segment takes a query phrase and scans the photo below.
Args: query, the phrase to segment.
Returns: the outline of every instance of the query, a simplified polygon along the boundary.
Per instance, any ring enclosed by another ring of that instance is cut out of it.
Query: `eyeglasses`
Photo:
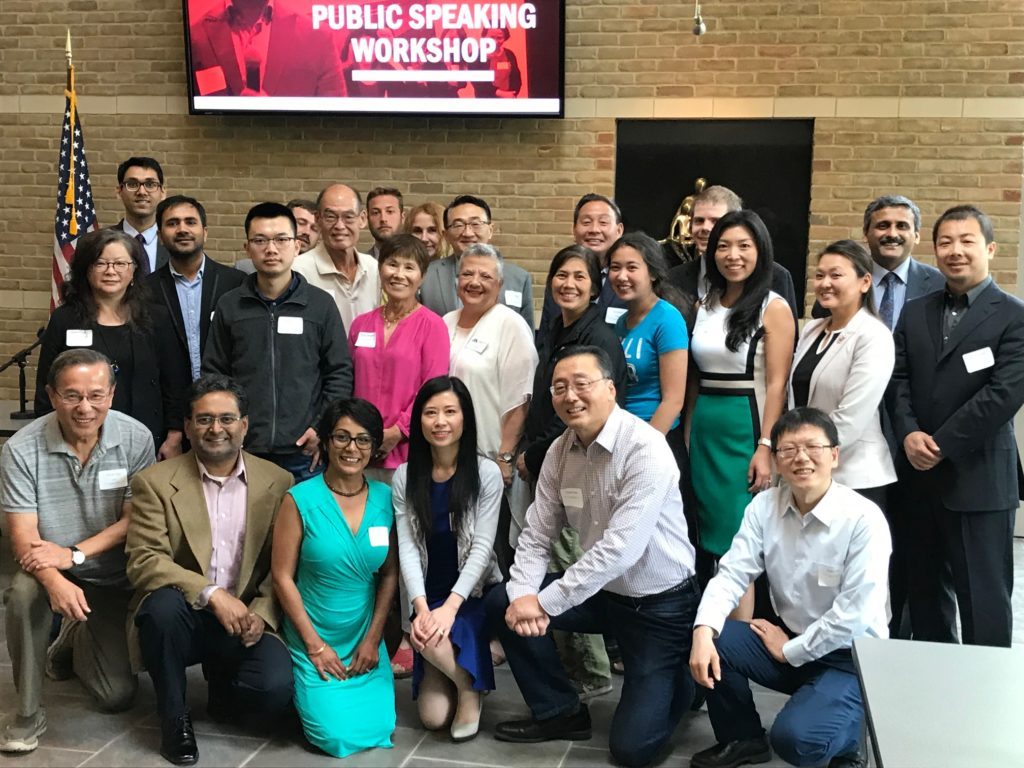
[[[192,421],[197,425],[201,427],[210,427],[215,422],[219,423],[221,427],[229,428],[241,420],[242,417],[234,415],[226,414],[217,416],[204,414],[192,417]]]
[[[83,400],[87,400],[91,405],[100,405],[106,402],[111,395],[111,391],[101,392],[91,392],[86,395],[73,391],[66,392],[57,392],[57,397],[66,404],[76,406],[80,404]]]
[[[455,220],[448,225],[447,230],[456,235],[460,234],[465,230],[467,226],[471,228],[474,233],[478,235],[482,233],[490,226],[490,222],[479,220],[472,220],[468,222],[460,220]]]
[[[579,379],[568,382],[558,381],[548,389],[553,397],[564,397],[570,389],[577,394],[584,394],[590,391],[595,384],[601,381],[607,380],[610,377],[602,377],[592,380]]]
[[[817,459],[822,457],[825,451],[829,450],[835,446],[828,444],[807,444],[805,445],[787,445],[778,447],[775,452],[776,456],[783,459],[788,460],[794,459],[801,450],[811,459]]]
[[[319,213],[320,220],[329,227],[337,223],[340,219],[347,225],[355,224],[358,221],[360,213],[353,211],[347,211],[340,213],[332,211],[325,211]]]
[[[284,248],[297,239],[295,237],[279,235],[269,239],[265,237],[260,236],[249,238],[247,242],[253,247],[258,250],[262,250],[267,248],[272,241],[277,248]]]
[[[134,266],[134,262],[118,260],[117,261],[97,260],[89,267],[94,271],[100,273],[106,272],[108,268],[113,268],[116,273],[122,274],[126,272]]]
[[[142,181],[135,179],[127,179],[122,183],[122,187],[134,192],[139,190],[140,187],[144,187],[146,191],[151,192],[160,189],[163,185],[158,181],[150,179]]]
[[[373,440],[370,435],[364,433],[359,435],[353,436],[346,432],[338,432],[330,435],[330,439],[335,448],[344,448],[354,441],[357,447],[362,450],[368,450],[372,448],[373,444]]]

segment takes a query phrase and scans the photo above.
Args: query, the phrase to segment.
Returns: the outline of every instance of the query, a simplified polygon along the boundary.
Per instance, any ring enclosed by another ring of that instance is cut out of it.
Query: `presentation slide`
[[[252,112],[373,113],[561,116],[563,107],[564,52],[563,47],[564,1],[508,2],[385,0],[355,3],[322,3],[299,0],[184,0],[191,109],[196,113]]]

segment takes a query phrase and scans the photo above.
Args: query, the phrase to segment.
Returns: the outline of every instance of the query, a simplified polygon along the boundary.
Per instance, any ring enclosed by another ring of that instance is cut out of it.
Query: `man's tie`
[[[141,274],[144,276],[150,274],[151,270],[150,269],[149,257],[145,247],[145,237],[140,233],[135,236],[135,238],[139,244],[142,251],[141,270]]]
[[[895,286],[900,279],[895,273],[890,271],[883,278],[880,284],[883,289],[883,293],[879,308],[880,318],[890,330],[893,330],[895,310],[894,301]]]

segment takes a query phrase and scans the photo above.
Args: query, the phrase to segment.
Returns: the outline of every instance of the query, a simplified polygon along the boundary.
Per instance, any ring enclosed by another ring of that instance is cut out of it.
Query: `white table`
[[[854,641],[853,654],[860,680],[878,768],[1007,768],[1024,765],[1024,650],[870,638],[861,638]]]

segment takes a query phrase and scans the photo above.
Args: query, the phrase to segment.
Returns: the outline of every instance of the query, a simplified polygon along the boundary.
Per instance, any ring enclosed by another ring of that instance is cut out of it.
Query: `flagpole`
[[[74,70],[72,54],[70,30],[68,27],[67,31],[65,53],[67,64],[67,75],[66,96],[69,100],[70,122],[70,132],[73,137],[75,129],[75,121],[77,117],[77,107],[74,83]],[[69,148],[69,180],[65,197],[65,202],[72,207],[72,214],[69,229],[71,235],[76,235],[78,231],[76,212],[74,207],[75,201],[74,179],[76,163],[74,151],[74,143]]]

